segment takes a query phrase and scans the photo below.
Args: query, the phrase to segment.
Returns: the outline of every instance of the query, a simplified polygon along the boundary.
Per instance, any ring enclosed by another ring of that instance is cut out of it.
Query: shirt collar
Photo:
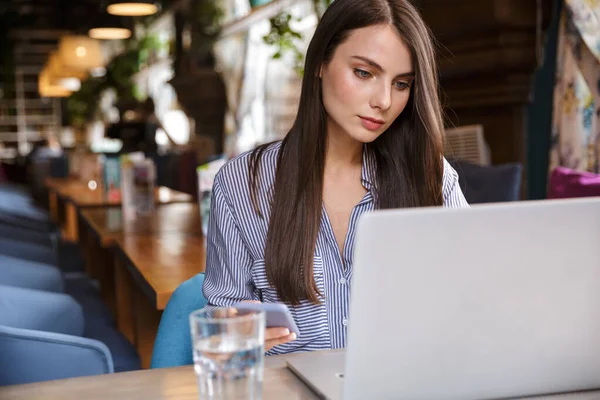
[[[365,144],[363,148],[361,179],[363,187],[370,191],[374,188],[375,184],[376,172],[376,161],[374,156],[371,151],[370,152]]]

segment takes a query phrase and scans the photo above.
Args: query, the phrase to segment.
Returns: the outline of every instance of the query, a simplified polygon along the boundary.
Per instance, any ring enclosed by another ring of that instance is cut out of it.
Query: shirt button
[[[345,317],[342,322],[343,326],[347,326],[348,325],[348,321]]]
[[[345,282],[347,282],[345,278],[341,278],[339,281],[340,284],[343,285],[347,283]]]

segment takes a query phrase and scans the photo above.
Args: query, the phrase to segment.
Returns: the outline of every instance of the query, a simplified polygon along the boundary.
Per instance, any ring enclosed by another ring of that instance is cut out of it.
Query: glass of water
[[[201,309],[190,314],[191,333],[195,371],[198,379],[199,395],[200,400],[235,400],[239,399],[256,400],[262,399],[262,390],[264,355],[264,345],[265,315],[263,311],[244,311],[233,308],[218,308],[214,309]]]

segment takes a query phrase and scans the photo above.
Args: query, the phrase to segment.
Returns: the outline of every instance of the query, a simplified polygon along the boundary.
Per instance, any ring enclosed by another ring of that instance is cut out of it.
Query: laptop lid
[[[343,394],[345,399],[479,399],[512,397],[600,388],[600,368],[600,198],[521,202],[475,206],[470,209],[452,209],[432,208],[379,211],[363,216],[357,231]]]
[[[319,398],[326,400],[340,400],[342,397],[342,393],[344,374],[344,351],[333,350],[331,351],[320,351],[294,354],[287,357],[286,362],[288,368],[308,386],[312,389]]]

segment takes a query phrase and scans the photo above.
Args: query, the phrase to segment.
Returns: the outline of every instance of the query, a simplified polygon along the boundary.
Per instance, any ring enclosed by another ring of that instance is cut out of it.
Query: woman
[[[467,207],[459,186],[457,174],[443,158],[443,128],[433,45],[429,32],[416,9],[406,0],[335,0],[324,14],[307,51],[304,77],[297,119],[283,142],[262,146],[231,161],[222,168],[215,180],[207,243],[207,267],[203,291],[210,304],[223,307],[241,301],[286,302],[301,332],[298,338],[283,328],[267,328],[265,346],[268,354],[345,347],[356,222],[361,214],[375,209],[428,206]]]

